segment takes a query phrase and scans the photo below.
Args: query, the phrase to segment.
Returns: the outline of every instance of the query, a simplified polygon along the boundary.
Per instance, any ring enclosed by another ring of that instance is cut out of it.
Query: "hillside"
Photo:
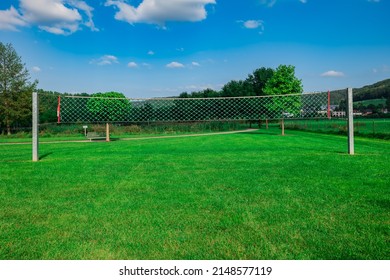
[[[375,99],[390,99],[390,79],[387,79],[376,83],[359,88],[353,88],[354,101],[359,101]],[[343,90],[339,90],[331,91],[332,99],[338,103],[337,100],[341,100],[345,98],[345,89],[341,89]]]

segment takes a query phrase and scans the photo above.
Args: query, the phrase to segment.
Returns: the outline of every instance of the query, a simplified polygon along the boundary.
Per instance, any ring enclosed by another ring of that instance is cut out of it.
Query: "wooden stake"
[[[110,134],[109,123],[106,123],[106,142],[110,142]]]

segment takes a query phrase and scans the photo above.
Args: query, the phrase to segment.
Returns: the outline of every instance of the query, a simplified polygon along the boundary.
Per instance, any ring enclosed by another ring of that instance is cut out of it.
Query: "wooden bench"
[[[86,136],[86,138],[90,140],[91,141],[93,140],[106,139],[106,135],[104,133],[92,132],[88,132]]]

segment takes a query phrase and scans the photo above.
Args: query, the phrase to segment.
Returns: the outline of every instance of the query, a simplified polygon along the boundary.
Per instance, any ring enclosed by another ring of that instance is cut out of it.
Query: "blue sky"
[[[302,80],[305,92],[320,91],[367,85],[390,77],[390,0],[203,0],[0,0],[0,42],[11,43],[22,58],[33,79],[39,79],[39,88],[69,93],[119,91],[130,97],[148,97],[175,96],[185,91],[190,92],[210,88],[218,90],[229,81],[244,79],[257,68],[264,67],[276,68],[280,64],[295,65],[296,76]]]

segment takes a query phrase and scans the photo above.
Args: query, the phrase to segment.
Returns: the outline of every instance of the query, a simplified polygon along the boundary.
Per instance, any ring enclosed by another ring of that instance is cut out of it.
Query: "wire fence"
[[[345,135],[347,132],[347,121],[338,119],[319,119],[317,120],[290,120],[286,121],[285,125],[286,129],[300,130],[317,132],[322,133],[328,133]],[[354,119],[354,132],[356,136],[361,136],[378,138],[385,139],[390,139],[390,119],[379,119],[359,117]]]
[[[163,98],[141,99],[113,98],[74,96],[61,96],[57,101],[57,117],[58,123],[78,123],[82,122],[95,123],[115,123],[170,122],[217,121],[260,120],[325,118],[330,117],[329,105],[330,97],[325,93],[317,93],[313,94],[283,95],[252,97],[208,98]],[[339,111],[333,111],[333,117],[344,118],[346,113],[338,106]]]

